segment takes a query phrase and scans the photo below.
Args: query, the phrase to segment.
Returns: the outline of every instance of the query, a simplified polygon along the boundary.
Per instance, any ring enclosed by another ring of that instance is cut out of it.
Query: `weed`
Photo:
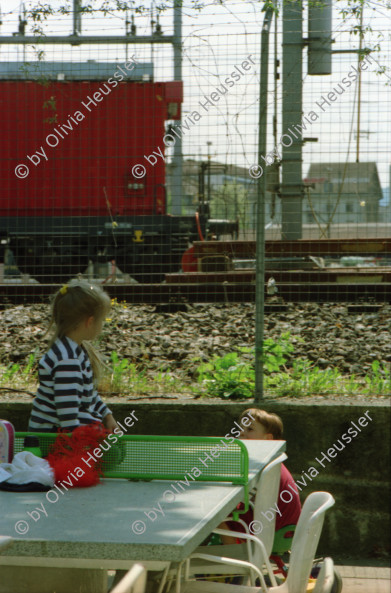
[[[22,367],[19,363],[10,363],[6,366],[0,366],[0,386],[12,387],[14,389],[31,389],[33,384],[35,386],[37,378],[37,374],[34,369],[39,350],[37,347],[34,352],[29,355],[26,366]]]
[[[20,365],[17,363],[11,363],[3,370],[2,375],[2,382],[4,382],[11,381],[14,377],[20,370]]]
[[[34,352],[29,355],[27,365],[22,370],[23,375],[27,376],[30,375],[36,362],[37,358],[39,354],[39,349],[37,346],[34,351]]]
[[[365,393],[369,395],[391,395],[391,373],[384,363],[381,366],[379,360],[373,360],[371,367],[371,372],[368,376],[367,374],[364,379],[367,386],[364,390]]]
[[[123,395],[132,393],[137,394],[163,393],[169,391],[180,392],[182,384],[179,379],[169,372],[161,369],[149,376],[145,369],[140,369],[136,364],[131,362],[126,358],[120,359],[116,351],[111,352],[111,365],[109,371],[109,376],[104,377],[100,386],[102,391],[116,393]]]
[[[391,373],[385,364],[381,365],[377,360],[372,363],[371,372],[362,379],[354,376],[343,376],[337,368],[329,368],[323,369],[305,358],[293,359],[291,369],[284,368],[287,357],[293,352],[294,348],[290,341],[290,336],[287,332],[276,342],[270,338],[264,341],[263,356],[264,382],[265,390],[269,392],[275,397],[287,396],[294,397],[306,397],[314,395],[329,395],[333,394],[344,395],[391,395]],[[196,369],[198,381],[203,387],[203,395],[233,399],[253,397],[255,386],[255,373],[254,350],[245,346],[237,352],[232,352],[220,357],[215,355],[210,361],[200,364]]]
[[[295,397],[309,396],[314,394],[323,395],[331,394],[336,392],[336,386],[341,382],[341,375],[338,370],[329,368],[322,370],[317,366],[312,364],[308,359],[299,359],[294,361],[290,372],[276,374],[266,379],[266,384],[269,389],[275,389],[277,396],[285,396],[289,395]]]
[[[146,371],[139,371],[134,363],[129,362],[127,358],[119,359],[117,352],[113,351],[111,354],[111,374],[109,382],[105,389],[109,391],[118,392],[133,390],[144,392],[147,386]]]
[[[205,389],[209,396],[236,399],[253,397],[255,388],[254,349],[247,347],[241,347],[238,352],[230,352],[221,357],[216,355],[208,362],[200,364],[196,370],[198,381]],[[289,333],[285,333],[276,341],[270,338],[264,340],[263,355],[263,361],[264,371],[268,373],[276,372],[287,361],[286,356],[293,351],[293,345],[289,342],[290,337]]]
[[[196,373],[197,383],[190,383],[185,377],[178,377],[167,364],[156,371],[148,370],[140,364],[136,364],[125,358],[120,358],[117,352],[113,351],[110,357],[110,362],[100,387],[103,392],[125,395],[132,394],[192,393],[196,396],[200,395],[228,399],[244,399],[253,397],[255,388],[255,371],[254,348],[242,347],[221,357],[216,355],[210,360],[202,363],[199,359],[193,359],[193,363],[197,363]],[[372,362],[370,372],[364,377],[342,375],[337,368],[320,369],[317,365],[305,358],[293,359],[289,370],[284,366],[294,349],[287,332],[276,341],[269,338],[264,342],[263,356],[264,382],[265,391],[274,397],[306,397],[314,395],[367,395],[386,396],[391,394],[391,371],[385,364],[376,360]],[[16,362],[0,366],[0,386],[33,390],[37,380],[35,368],[39,351],[38,347],[28,358],[24,366]]]
[[[345,378],[343,382],[343,392],[348,395],[353,395],[358,393],[363,390],[362,389],[362,385],[363,381],[359,379],[358,380],[354,374],[351,374],[347,379]]]

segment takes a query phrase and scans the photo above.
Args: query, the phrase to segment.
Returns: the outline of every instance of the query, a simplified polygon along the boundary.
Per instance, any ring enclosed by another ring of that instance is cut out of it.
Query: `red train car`
[[[12,252],[21,271],[31,274],[42,281],[62,281],[85,269],[89,262],[115,260],[121,269],[139,280],[148,281],[160,280],[165,273],[176,270],[189,241],[198,237],[195,216],[168,216],[165,183],[165,121],[179,119],[182,99],[182,82],[147,82],[140,64],[127,79],[125,67],[114,64],[76,64],[45,63],[45,72],[36,77],[8,64],[5,72],[0,69],[0,105],[1,121],[0,162],[0,237]],[[200,219],[205,232],[206,216]]]

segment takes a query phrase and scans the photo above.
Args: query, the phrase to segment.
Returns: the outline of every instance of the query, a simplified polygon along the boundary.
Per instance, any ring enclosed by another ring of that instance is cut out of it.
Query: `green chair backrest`
[[[296,526],[297,525],[288,525],[280,529],[275,532],[272,553],[276,555],[281,556],[285,553],[291,551],[292,542]]]

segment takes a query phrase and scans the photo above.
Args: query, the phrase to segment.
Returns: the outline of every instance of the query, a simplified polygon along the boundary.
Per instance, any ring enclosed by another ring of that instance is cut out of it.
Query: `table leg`
[[[168,565],[164,570],[157,593],[162,593],[163,590],[166,583],[168,572],[169,572],[170,564],[168,564]]]

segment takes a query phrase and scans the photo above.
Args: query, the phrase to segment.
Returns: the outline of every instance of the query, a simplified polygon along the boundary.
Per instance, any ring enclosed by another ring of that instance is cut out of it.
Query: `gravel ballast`
[[[209,360],[215,355],[221,356],[242,346],[253,346],[255,334],[255,308],[254,304],[218,305],[187,305],[184,311],[172,312],[156,312],[154,306],[129,306],[122,302],[114,305],[105,324],[99,343],[99,349],[103,356],[109,358],[112,351],[116,351],[120,359],[125,358],[149,374],[170,370],[185,386],[194,381],[195,369],[200,362]],[[373,361],[377,360],[391,367],[391,306],[385,305],[375,313],[348,314],[347,304],[310,304],[296,305],[290,304],[285,312],[265,315],[265,338],[277,338],[289,331],[294,350],[286,364],[288,370],[294,358],[304,357],[323,370],[329,367],[337,368],[342,374],[363,377],[370,371]],[[11,306],[0,312],[0,325],[3,333],[0,348],[0,364],[5,365],[16,362],[23,366],[27,364],[28,356],[35,352],[38,359],[47,348],[47,339],[44,335],[48,324],[48,307],[44,305],[21,306]]]

